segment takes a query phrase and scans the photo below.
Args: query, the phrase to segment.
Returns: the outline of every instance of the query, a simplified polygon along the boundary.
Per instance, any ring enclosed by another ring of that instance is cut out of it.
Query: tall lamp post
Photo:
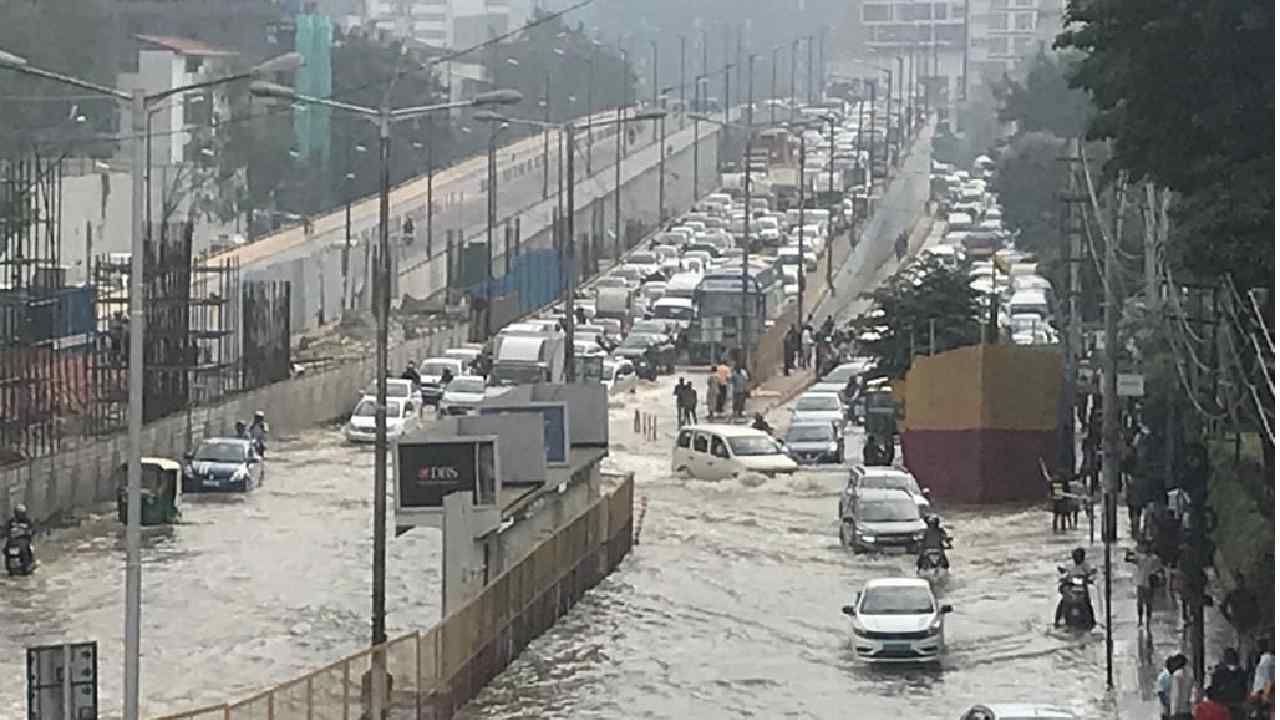
[[[571,121],[558,126],[535,120],[508,117],[493,111],[481,111],[474,114],[473,118],[478,121],[493,123],[503,123],[558,130],[567,150],[563,153],[564,173],[564,209],[560,216],[565,228],[561,242],[561,263],[562,273],[566,273],[562,288],[564,311],[564,323],[566,338],[564,363],[567,383],[576,381],[576,358],[572,341],[575,323],[573,301],[573,294],[576,283],[575,199],[576,131],[606,125],[665,119],[666,111],[651,109],[621,120],[616,119],[582,123],[578,124]],[[556,205],[560,205],[560,189]],[[621,187],[615,187],[616,194]]]
[[[127,431],[129,452],[127,462],[125,670],[124,720],[138,720],[140,689],[139,677],[141,597],[140,528],[142,435],[143,413],[144,311],[142,305],[144,264],[143,221],[147,147],[150,142],[147,119],[150,108],[175,95],[294,69],[302,65],[302,55],[289,53],[272,59],[245,72],[173,88],[149,95],[141,88],[127,91],[29,65],[25,58],[0,50],[0,68],[6,69],[101,94],[129,106],[132,132],[131,185],[131,252],[129,288],[128,411]]]
[[[388,318],[390,306],[390,254],[389,231],[390,160],[390,131],[394,123],[456,108],[515,104],[523,99],[519,92],[512,90],[495,90],[479,94],[473,99],[429,105],[389,108],[389,92],[381,107],[371,107],[300,94],[290,88],[266,82],[253,82],[251,92],[256,96],[283,99],[291,102],[317,105],[352,113],[372,121],[378,128],[382,179],[380,193],[379,220],[379,278],[375,309],[377,324],[376,363],[376,387],[374,482],[374,529],[371,645],[376,647],[385,643],[386,462],[388,449],[386,415],[388,338]],[[372,656],[370,717],[381,717],[385,701],[385,653],[375,652]]]

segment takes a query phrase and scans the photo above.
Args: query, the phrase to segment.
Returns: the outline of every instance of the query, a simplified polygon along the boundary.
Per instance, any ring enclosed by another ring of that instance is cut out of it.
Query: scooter
[[[11,528],[4,546],[5,567],[9,576],[24,576],[29,575],[34,571],[36,563],[29,528],[19,525]]]
[[[944,563],[944,555],[942,549],[932,548],[924,551],[918,561],[916,573],[918,577],[925,579],[932,585],[944,584],[949,578],[949,570]]]
[[[1059,571],[1062,576],[1059,581],[1060,603],[1062,610],[1062,616],[1067,626],[1074,629],[1091,630],[1096,623],[1092,613],[1088,591],[1089,579],[1076,575],[1067,575],[1066,568],[1058,567]]]

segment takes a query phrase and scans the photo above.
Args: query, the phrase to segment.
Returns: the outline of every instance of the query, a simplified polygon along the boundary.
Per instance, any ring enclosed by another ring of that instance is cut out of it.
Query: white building
[[[468,46],[459,35],[470,35],[468,31],[479,20],[485,27],[485,33],[501,34],[527,23],[532,13],[532,0],[365,0],[364,23],[399,38],[410,38],[426,45],[444,48],[459,48]]]

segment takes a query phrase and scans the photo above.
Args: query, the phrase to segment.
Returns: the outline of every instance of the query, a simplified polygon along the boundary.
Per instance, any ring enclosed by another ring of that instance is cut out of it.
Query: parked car
[[[464,375],[455,378],[446,386],[437,407],[437,414],[442,415],[465,415],[474,414],[479,404],[485,398],[485,378],[478,376]]]
[[[376,441],[376,401],[371,398],[363,398],[353,410],[348,422],[344,427],[344,435],[349,442],[358,443],[370,443]],[[389,439],[397,439],[406,431],[417,426],[418,414],[413,408],[411,402],[401,399],[388,399],[386,415],[387,435]]]
[[[721,480],[739,476],[748,472],[760,473],[769,476],[794,473],[798,467],[797,463],[787,455],[783,445],[767,433],[743,426],[704,424],[683,427],[678,434],[672,453],[672,473],[686,473],[695,478],[709,480]]]
[[[906,491],[895,489],[853,487],[853,492],[841,495],[839,511],[841,523],[840,536],[841,542],[857,552],[878,551],[894,551],[914,553],[924,536],[926,526],[915,501]]]
[[[636,387],[638,380],[634,366],[629,360],[621,359],[605,359],[603,367],[602,382],[605,386],[609,394],[628,392]]]
[[[838,429],[842,434],[848,417],[842,400],[837,392],[806,392],[797,399],[793,407],[791,419],[792,424],[820,422],[835,423]]]
[[[413,400],[416,390],[412,381],[396,378],[387,378],[387,399],[394,399]],[[373,380],[366,388],[360,398],[376,398],[377,390],[377,381]]]
[[[187,453],[184,457],[182,492],[248,492],[261,484],[264,472],[263,459],[257,453],[251,440],[231,437],[212,437],[202,441],[193,452]]]
[[[938,602],[928,582],[918,578],[882,578],[869,581],[856,596],[853,604],[844,606],[841,611],[850,618],[853,647],[858,658],[869,663],[915,663],[940,661],[945,651],[945,616],[953,611],[952,606]]]

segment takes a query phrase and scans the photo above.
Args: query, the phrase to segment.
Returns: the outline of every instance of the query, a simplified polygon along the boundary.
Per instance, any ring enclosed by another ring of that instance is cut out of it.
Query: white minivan
[[[686,426],[678,433],[672,455],[672,473],[686,473],[695,479],[718,480],[736,477],[748,472],[770,476],[795,473],[799,465],[787,454],[785,446],[765,432],[743,426],[708,424]]]

